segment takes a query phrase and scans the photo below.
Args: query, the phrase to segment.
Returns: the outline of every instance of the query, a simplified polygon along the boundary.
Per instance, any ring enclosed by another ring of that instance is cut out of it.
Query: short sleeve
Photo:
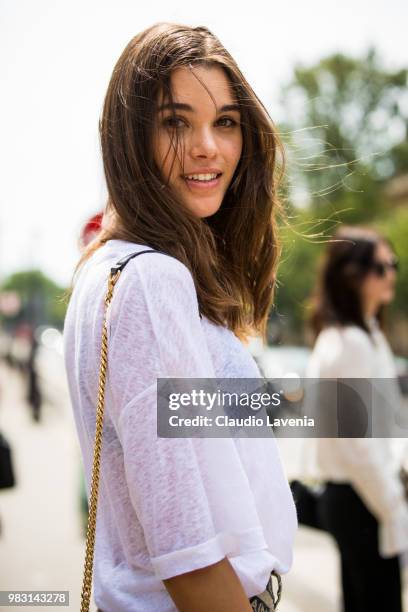
[[[194,282],[188,269],[173,258],[155,254],[137,258],[129,264],[120,279],[110,313],[109,363],[108,376],[113,402],[111,413],[122,447],[126,480],[133,507],[141,524],[152,565],[159,578],[164,579],[212,564],[226,557],[267,548],[253,496],[234,441],[228,439],[158,438],[157,433],[157,410],[156,377],[214,378],[213,365],[200,320]]]

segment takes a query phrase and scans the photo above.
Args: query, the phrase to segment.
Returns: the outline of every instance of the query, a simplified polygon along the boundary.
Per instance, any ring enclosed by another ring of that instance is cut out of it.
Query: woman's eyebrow
[[[166,103],[161,105],[158,110],[159,112],[165,110],[171,109],[176,110],[182,110],[188,112],[195,112],[195,109],[191,105],[183,103],[179,103],[175,102],[176,103]],[[223,112],[231,112],[233,111],[240,112],[240,108],[238,104],[227,104],[216,110],[220,113]]]

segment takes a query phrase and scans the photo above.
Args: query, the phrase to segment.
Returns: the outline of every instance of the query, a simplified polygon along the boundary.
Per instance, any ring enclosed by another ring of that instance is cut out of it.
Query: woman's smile
[[[221,183],[222,172],[215,170],[207,169],[203,169],[198,171],[192,172],[182,176],[182,178],[186,183],[189,189],[205,190],[212,189],[220,187]]]

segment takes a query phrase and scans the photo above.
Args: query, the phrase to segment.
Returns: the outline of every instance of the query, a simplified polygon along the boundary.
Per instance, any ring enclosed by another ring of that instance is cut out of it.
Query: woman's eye
[[[163,120],[163,125],[169,128],[176,129],[186,126],[184,120],[179,117],[175,117],[169,116]]]
[[[236,125],[237,125],[236,121],[229,117],[221,117],[218,121],[217,123],[223,127],[232,127]]]

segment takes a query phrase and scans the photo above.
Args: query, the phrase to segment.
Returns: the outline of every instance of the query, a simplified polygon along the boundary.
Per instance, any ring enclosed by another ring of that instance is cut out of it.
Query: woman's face
[[[390,265],[395,259],[394,253],[386,243],[381,242],[376,245],[374,256],[374,263],[376,267],[373,267],[362,283],[361,289],[364,301],[373,311],[380,306],[390,303],[394,299],[396,276],[396,270]]]
[[[232,95],[230,84],[223,69],[219,67],[207,67],[199,66],[192,70],[183,67],[175,70],[171,76],[171,84],[174,106],[169,108],[167,99],[159,98],[157,124],[153,143],[154,158],[165,180],[185,205],[199,217],[203,218],[213,215],[220,207],[239,161],[242,150],[242,137],[239,108]],[[175,152],[176,136],[178,141],[178,148]],[[176,116],[172,117],[172,108]]]

